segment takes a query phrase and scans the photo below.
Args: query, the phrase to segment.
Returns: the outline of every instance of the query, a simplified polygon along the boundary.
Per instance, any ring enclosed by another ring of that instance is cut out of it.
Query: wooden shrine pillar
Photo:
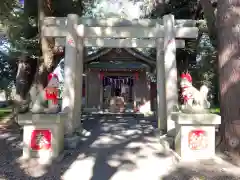
[[[66,35],[65,56],[64,79],[63,97],[62,104],[62,109],[64,112],[68,112],[68,118],[65,124],[67,134],[70,134],[74,132],[74,130],[80,126],[81,119],[80,117],[81,113],[82,85],[83,58],[83,31],[82,36],[77,33],[76,29],[78,25],[78,15],[74,14],[69,14],[67,17],[67,22],[66,29],[67,33]]]
[[[136,90],[136,80],[137,79],[133,78],[133,84],[132,88],[133,102],[133,109],[136,109],[137,108],[137,104],[136,99],[137,101]]]
[[[86,70],[85,73],[85,78],[84,76],[85,80],[85,108],[89,107],[88,106],[88,74]]]
[[[104,98],[103,100],[104,93],[104,89],[102,79],[100,79],[100,97],[99,95],[100,101],[99,99],[100,102],[98,108],[99,110],[103,110],[104,106]]]

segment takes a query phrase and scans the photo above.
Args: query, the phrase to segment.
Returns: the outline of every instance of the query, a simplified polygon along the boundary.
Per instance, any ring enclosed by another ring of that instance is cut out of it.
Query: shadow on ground
[[[214,167],[216,168],[211,168],[205,169],[207,168],[201,168],[201,166],[194,168],[192,166],[186,167],[182,166],[184,167],[179,167],[174,170],[174,171],[163,177],[162,178],[161,180],[239,180],[240,178],[240,176],[236,175],[232,175],[229,173],[225,172],[223,171],[225,170]]]
[[[22,136],[19,130],[13,128],[9,129],[1,129],[0,144],[1,151],[0,158],[0,178],[5,179],[49,179],[61,179],[62,175],[70,168],[73,167],[75,162],[84,161],[85,159],[92,158],[94,163],[91,170],[92,174],[91,180],[102,179],[109,179],[120,169],[125,169],[130,171],[136,167],[135,160],[146,158],[145,155],[141,154],[142,144],[147,144],[146,146],[154,151],[156,156],[158,156],[158,150],[151,146],[151,141],[154,140],[154,127],[156,123],[150,120],[136,119],[127,117],[111,119],[101,118],[103,119],[90,118],[83,122],[83,127],[87,130],[91,132],[91,135],[74,150],[67,150],[64,152],[64,156],[60,162],[55,162],[49,167],[43,167],[33,160],[19,163],[18,159],[22,154],[21,145]],[[129,146],[129,144],[134,142],[135,144]],[[76,173],[75,176],[79,176]]]
[[[22,180],[29,179],[75,180],[73,179],[92,180],[104,180],[117,179],[116,176],[120,172],[124,172],[125,176],[118,175],[119,179],[133,180],[132,172],[137,172],[139,180],[145,178],[146,172],[138,171],[140,165],[145,167],[148,173],[146,178],[153,180],[160,176],[165,180],[176,179],[190,180],[193,176],[191,174],[195,175],[195,171],[188,167],[168,168],[175,163],[170,154],[162,149],[160,144],[154,134],[154,130],[157,124],[154,118],[135,118],[129,117],[101,118],[91,117],[84,121],[82,126],[92,134],[74,150],[66,150],[62,159],[53,163],[50,167],[46,167],[39,165],[35,160],[19,163],[18,159],[21,155],[21,136],[20,131],[13,128],[9,129],[0,130],[0,179],[7,180],[18,179]],[[224,173],[220,174],[215,174],[215,178],[209,177],[211,179],[221,179],[227,177],[227,179],[234,179],[234,177],[228,176]],[[205,177],[208,171],[199,169],[196,172],[197,177]],[[165,160],[170,158],[170,162]],[[208,174],[213,175],[211,171]]]

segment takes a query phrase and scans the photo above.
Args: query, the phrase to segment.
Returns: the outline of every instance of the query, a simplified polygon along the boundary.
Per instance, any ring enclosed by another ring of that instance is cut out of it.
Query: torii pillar
[[[174,27],[174,15],[163,15],[164,36],[163,40],[159,38],[156,40],[157,54],[157,109],[158,127],[161,134],[167,133],[172,126],[171,123],[171,114],[173,110],[174,106],[178,104],[178,100],[177,79],[176,54],[176,47]]]
[[[174,107],[178,105],[178,93],[177,76],[176,53],[176,48],[177,48],[175,39],[176,35],[176,30],[174,16],[170,14],[163,16],[164,35],[163,42],[160,38],[156,40],[157,50],[157,103],[158,129],[163,133],[168,133],[168,135],[175,135],[175,123],[171,120],[171,115],[174,110]],[[197,33],[190,33],[181,36],[181,38],[196,38]],[[181,31],[181,27],[177,30]]]
[[[165,78],[165,82],[166,102],[166,111],[167,129],[168,133],[173,129],[175,129],[175,125],[173,121],[172,123],[171,116],[171,114],[174,110],[174,106],[178,106],[178,94],[177,75],[176,54],[175,30],[175,24],[174,15],[167,15],[163,17],[163,22],[165,35],[164,36],[164,50]]]
[[[69,14],[67,17],[67,24],[66,31],[67,29],[66,40],[65,53],[65,57],[64,64],[65,62],[64,73],[64,83],[62,103],[62,111],[68,113],[68,117],[65,121],[66,134],[70,134],[74,132],[75,129],[81,127],[81,117],[82,83],[83,61],[83,29],[81,34],[77,33],[78,21],[79,17],[75,14]]]

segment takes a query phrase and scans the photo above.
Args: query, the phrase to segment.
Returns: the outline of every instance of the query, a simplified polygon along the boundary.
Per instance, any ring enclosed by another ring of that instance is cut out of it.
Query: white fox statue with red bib
[[[60,61],[58,65],[53,72],[48,75],[48,84],[46,88],[38,94],[34,95],[38,97],[36,99],[33,103],[33,105],[31,111],[31,112],[36,113],[56,113],[60,111],[60,103],[58,103],[59,98],[60,99],[61,92],[60,84],[63,84],[64,80],[64,59]]]
[[[183,101],[182,112],[189,113],[204,113],[210,108],[210,104],[208,100],[207,99],[208,91],[209,91],[207,86],[203,85],[200,88],[200,90],[196,89],[192,84],[192,78],[190,74],[188,73],[182,73],[181,76],[180,86],[181,88],[181,95],[183,99]]]

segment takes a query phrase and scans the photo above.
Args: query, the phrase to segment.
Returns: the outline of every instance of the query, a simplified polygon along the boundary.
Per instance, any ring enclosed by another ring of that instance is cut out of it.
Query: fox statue
[[[183,104],[183,108],[190,109],[194,110],[194,109],[198,110],[202,110],[210,108],[210,104],[208,100],[207,99],[208,91],[209,91],[207,86],[203,85],[200,88],[200,90],[196,89],[192,84],[192,78],[190,74],[188,73],[182,73],[181,76],[180,86],[181,88],[181,94],[184,102]]]

